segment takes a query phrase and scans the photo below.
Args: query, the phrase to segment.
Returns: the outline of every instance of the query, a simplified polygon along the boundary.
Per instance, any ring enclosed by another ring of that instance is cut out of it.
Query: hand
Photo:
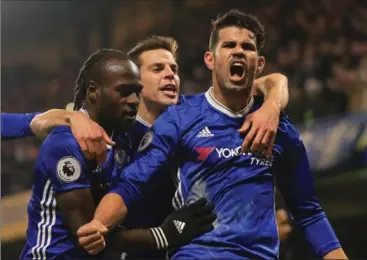
[[[105,240],[104,237],[108,232],[108,230],[103,224],[96,220],[92,220],[91,222],[79,228],[77,232],[78,239],[79,243],[89,254],[94,255],[95,255],[102,251],[106,246]]]
[[[269,103],[265,101],[261,108],[254,112],[246,116],[245,122],[242,126],[238,131],[241,133],[247,133],[244,142],[243,141],[241,152],[250,150],[251,152],[258,153],[263,153],[266,157],[270,157],[272,154],[272,148],[274,144],[279,123],[280,109],[273,104]]]
[[[193,239],[214,229],[213,223],[216,219],[216,215],[213,211],[214,207],[214,203],[207,203],[207,199],[203,198],[192,204],[184,206],[169,215],[161,226],[157,228],[152,228],[151,230],[156,241],[158,249],[174,248],[189,242]]]
[[[278,233],[280,241],[285,241],[292,230],[292,227],[289,222],[289,218],[287,212],[283,209],[278,209],[276,212],[276,219],[278,227]]]
[[[106,159],[107,144],[114,146],[115,144],[106,133],[103,128],[93,121],[87,117],[84,113],[78,111],[74,111],[70,117],[70,121],[71,127],[72,132],[87,159],[96,159],[98,165],[101,165]]]

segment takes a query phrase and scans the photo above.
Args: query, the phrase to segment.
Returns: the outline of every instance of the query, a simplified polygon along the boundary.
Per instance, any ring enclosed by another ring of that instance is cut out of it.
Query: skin
[[[218,43],[213,51],[209,51],[205,53],[204,59],[207,66],[212,72],[212,79],[214,88],[213,93],[214,97],[221,103],[235,112],[237,112],[245,108],[251,96],[250,95],[255,77],[262,72],[265,62],[265,58],[258,55],[255,39],[252,37],[253,33],[244,28],[238,28],[233,26],[224,28],[219,31]],[[246,62],[244,67],[245,73],[242,78],[237,78],[231,75],[230,71],[231,65],[235,60]],[[247,102],[244,102],[244,97],[247,97]]]
[[[164,49],[157,49],[143,52],[139,57],[141,65],[140,68],[142,82],[145,87],[142,92],[141,97],[141,101],[139,107],[138,114],[142,119],[150,124],[153,124],[155,120],[168,106],[177,104],[180,84],[180,78],[178,74],[178,65],[172,53]],[[163,89],[169,84],[175,91],[167,93]]]

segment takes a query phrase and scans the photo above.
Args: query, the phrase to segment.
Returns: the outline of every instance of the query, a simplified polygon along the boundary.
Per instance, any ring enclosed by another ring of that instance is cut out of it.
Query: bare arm
[[[275,73],[259,78],[254,81],[254,85],[253,90],[255,95],[264,95],[265,98],[264,105],[268,103],[270,105],[279,110],[284,110],[287,105],[289,100],[288,85],[288,80],[286,76],[282,74],[278,73]]]
[[[242,151],[249,150],[256,153],[262,153],[267,157],[271,156],[279,122],[279,118],[281,110],[284,110],[288,103],[289,98],[288,91],[288,82],[287,77],[279,73],[275,73],[260,78],[254,81],[253,90],[253,95],[261,94],[265,96],[265,100],[261,107],[256,111],[246,116],[245,121],[239,131],[241,133],[247,134],[242,145]]]
[[[52,130],[54,128],[62,125],[71,126],[71,116],[73,112],[68,111],[60,109],[52,109],[40,114],[36,115],[33,119],[30,124],[30,126],[34,134],[39,138],[44,139]]]
[[[78,111],[69,111],[58,109],[52,109],[44,113],[38,115],[34,117],[30,124],[31,129],[36,136],[43,139],[57,126],[69,126],[71,129],[74,136],[83,152],[84,156],[88,159],[96,159],[98,164],[100,164],[104,162],[106,158],[106,153],[107,145],[115,145],[115,144],[106,133],[103,128],[83,113]]]
[[[63,220],[67,225],[72,233],[76,243],[77,243],[77,232],[80,227],[86,224],[92,220],[94,214],[95,208],[95,204],[91,192],[90,188],[84,188],[80,189],[74,189],[69,191],[57,193],[56,198],[57,204],[60,209],[63,219]],[[101,244],[106,245],[102,234],[107,233],[107,229],[104,229],[104,233],[102,232],[97,232],[94,236],[98,238],[97,244]],[[90,245],[88,249],[93,253],[99,253],[94,248],[95,245]]]

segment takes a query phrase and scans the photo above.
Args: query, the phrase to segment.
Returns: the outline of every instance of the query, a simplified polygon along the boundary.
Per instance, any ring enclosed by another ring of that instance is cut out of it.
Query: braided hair
[[[96,80],[96,78],[100,78],[100,75],[97,74],[100,73],[101,65],[103,65],[105,61],[109,60],[110,58],[114,58],[124,60],[129,60],[128,56],[123,52],[118,50],[112,49],[100,49],[92,54],[83,64],[79,72],[78,76],[76,80],[74,91],[74,110],[80,110],[84,103],[86,98],[87,86],[88,82],[93,78]]]

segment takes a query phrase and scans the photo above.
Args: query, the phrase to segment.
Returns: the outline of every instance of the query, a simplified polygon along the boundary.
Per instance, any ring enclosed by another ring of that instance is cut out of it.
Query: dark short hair
[[[152,50],[163,49],[168,51],[172,53],[174,59],[177,59],[177,54],[178,44],[176,40],[174,38],[170,37],[153,35],[153,36],[148,37],[136,44],[128,53],[128,56],[135,62],[133,63],[137,64],[139,68],[141,65],[140,57],[142,53]]]
[[[87,87],[88,82],[92,79],[96,81],[101,78],[101,69],[104,63],[110,59],[129,60],[129,58],[126,53],[118,50],[112,49],[100,49],[92,54],[83,64],[79,72],[79,74],[76,80],[74,92],[74,110],[78,110],[81,108],[86,97]]]
[[[216,20],[212,24],[212,30],[210,35],[209,44],[209,50],[213,51],[217,45],[219,36],[219,31],[224,28],[234,26],[240,28],[244,28],[254,33],[256,40],[256,44],[257,50],[260,50],[263,46],[265,42],[265,31],[263,26],[258,19],[258,18],[252,15],[247,14],[235,9],[233,9],[223,15],[218,16]]]

